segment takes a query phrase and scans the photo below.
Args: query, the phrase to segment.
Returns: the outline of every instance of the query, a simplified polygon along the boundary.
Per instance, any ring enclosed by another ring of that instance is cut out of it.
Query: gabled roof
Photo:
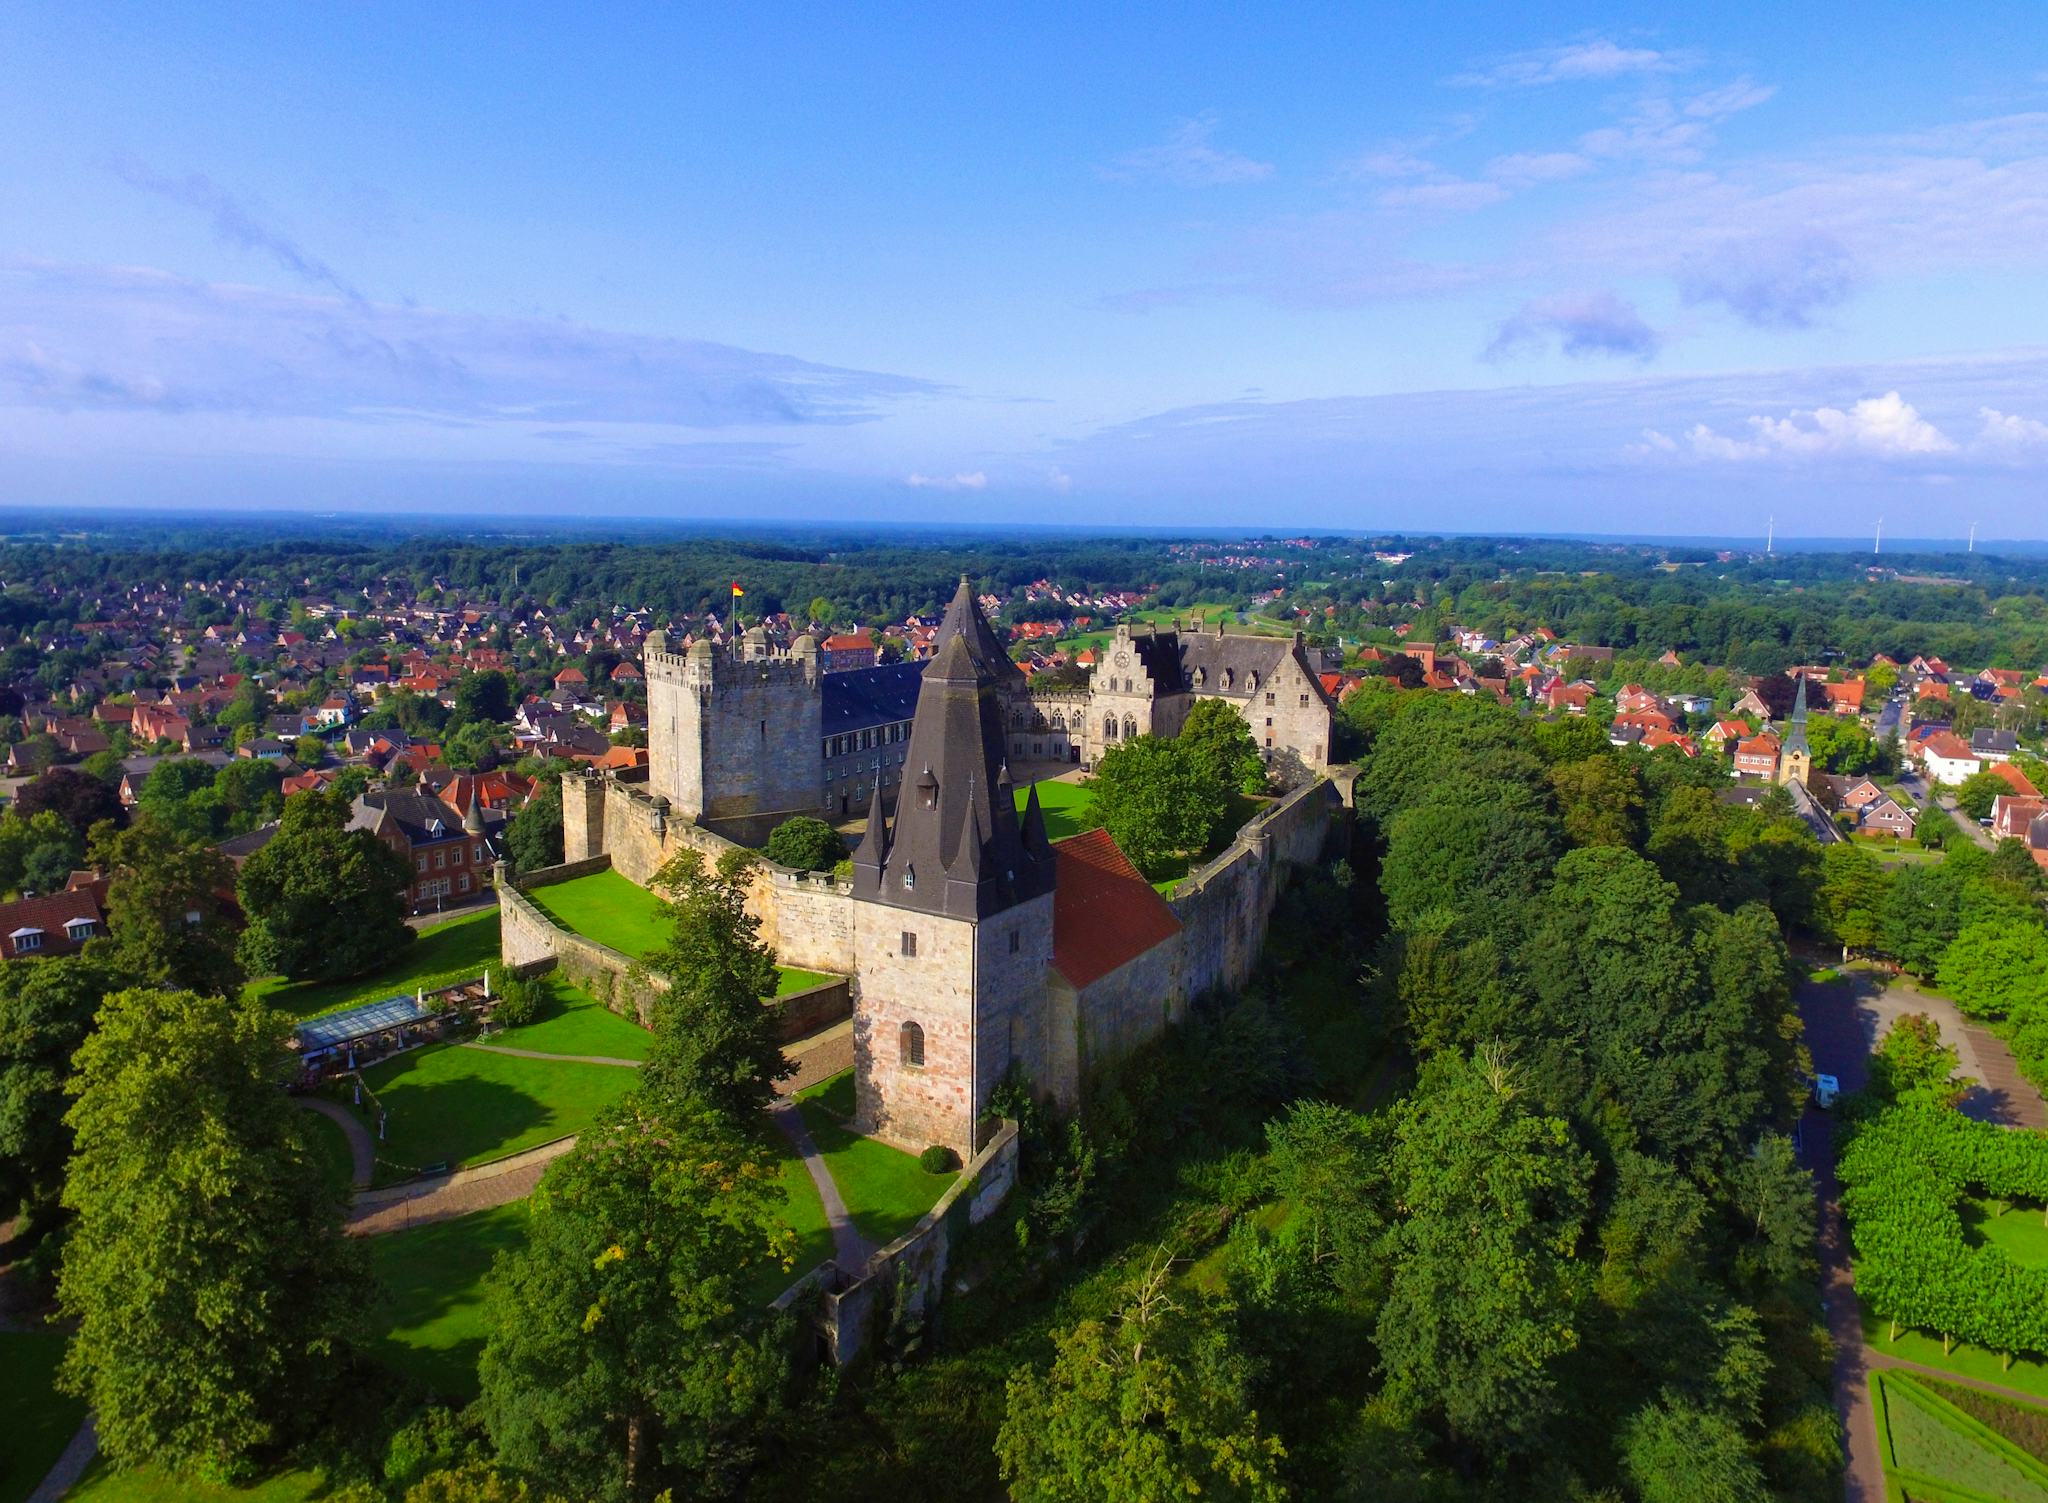
[[[1054,902],[1054,966],[1071,986],[1084,988],[1180,932],[1182,926],[1169,905],[1118,848],[1106,829],[1097,828],[1077,834],[1052,846],[1058,863]]]

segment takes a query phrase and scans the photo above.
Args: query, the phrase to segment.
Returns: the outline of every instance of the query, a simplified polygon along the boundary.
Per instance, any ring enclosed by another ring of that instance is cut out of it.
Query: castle
[[[1330,707],[1296,640],[1118,630],[1084,695],[1033,697],[961,582],[929,663],[821,674],[817,642],[802,637],[784,654],[750,631],[733,652],[700,643],[677,655],[657,636],[648,643],[650,762],[645,772],[573,773],[563,777],[565,874],[604,864],[643,884],[680,848],[715,856],[796,813],[832,812],[845,786],[861,790],[869,818],[847,881],[756,864],[748,904],[782,963],[848,978],[859,1128],[914,1151],[936,1143],[971,1157],[993,1091],[1012,1072],[1070,1108],[1089,1069],[1158,1034],[1202,991],[1241,984],[1252,970],[1288,869],[1322,857],[1348,800],[1328,770]],[[1099,828],[1052,843],[1034,788],[1017,807],[1012,760],[1083,760],[1134,734],[1177,732],[1189,703],[1207,694],[1233,699],[1293,788],[1261,810],[1223,853],[1163,899]],[[505,902],[506,964],[585,963],[589,944],[552,928],[515,892]]]
[[[757,846],[776,825],[797,813],[838,821],[859,817],[878,788],[890,810],[897,805],[926,663],[910,662],[843,672],[824,672],[820,643],[808,633],[780,652],[757,625],[728,648],[701,641],[672,652],[664,632],[650,633],[645,646],[650,792],[666,799],[673,816]],[[1086,690],[1033,689],[996,639],[963,578],[945,614],[937,640],[965,639],[999,699],[1004,754],[1014,766],[1047,762],[1092,766],[1109,747],[1138,734],[1173,736],[1198,698],[1226,698],[1242,714],[1279,782],[1292,786],[1322,770],[1330,761],[1334,710],[1300,639],[1227,634],[1222,630],[1134,630],[1121,624],[1103,648]]]

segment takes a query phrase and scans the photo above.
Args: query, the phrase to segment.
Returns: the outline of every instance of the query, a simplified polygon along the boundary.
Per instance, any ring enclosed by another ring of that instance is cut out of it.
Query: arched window
[[[1135,738],[1138,734],[1138,728],[1134,717],[1126,714],[1123,725],[1123,734],[1126,739]]]
[[[1066,725],[1063,713],[1055,711],[1050,718],[1050,730],[1059,733],[1065,733]]]
[[[1118,737],[1118,723],[1114,714],[1105,718],[1104,727],[1104,736],[1105,740],[1115,741]]]
[[[903,1066],[914,1068],[923,1068],[925,1062],[924,1043],[924,1033],[920,1025],[914,1022],[906,1022],[901,1026],[899,1038],[900,1061]]]

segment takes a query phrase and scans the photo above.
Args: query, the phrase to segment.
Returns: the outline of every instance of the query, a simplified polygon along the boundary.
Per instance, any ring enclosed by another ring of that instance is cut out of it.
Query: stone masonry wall
[[[965,1155],[971,1146],[972,1017],[976,924],[874,903],[856,905],[854,1041],[857,1085],[856,1120],[861,1130],[914,1153],[932,1144],[944,1144]],[[923,1032],[923,1064],[908,1064],[902,1056],[903,1026],[914,1022]],[[904,934],[916,936],[915,956],[902,954]]]

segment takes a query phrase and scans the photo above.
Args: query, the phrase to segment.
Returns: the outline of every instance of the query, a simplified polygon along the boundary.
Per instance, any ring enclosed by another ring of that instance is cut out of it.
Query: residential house
[[[473,802],[468,815],[462,815],[432,793],[384,789],[365,792],[354,803],[350,829],[367,829],[406,860],[412,872],[406,896],[412,912],[429,912],[473,899],[489,885],[491,867],[496,858],[495,832],[502,830],[504,815]]]
[[[1866,693],[1866,681],[1860,678],[1830,683],[1824,679],[1817,680],[1814,685],[1821,692],[1825,708],[1839,716],[1853,716],[1861,713]]]
[[[1970,745],[1950,731],[1942,731],[1928,737],[1918,745],[1917,754],[1930,781],[1947,786],[1958,786],[1982,769],[1983,763],[1972,751]]]
[[[1993,800],[1991,834],[1995,840],[2024,839],[2029,826],[2044,813],[2048,813],[2048,799],[2037,794],[2033,795],[2010,794],[1999,796]]]
[[[1752,733],[1747,721],[1736,719],[1723,719],[1715,722],[1705,733],[1703,739],[1709,747],[1718,752],[1724,750],[1728,743],[1746,738]]]
[[[1744,739],[1736,744],[1733,761],[1736,776],[1776,780],[1781,743],[1775,735],[1767,730],[1755,736]]]
[[[76,952],[89,940],[106,933],[106,879],[90,872],[74,872],[64,891],[43,896],[28,896],[0,905],[0,958],[13,959],[68,955]]]
[[[1988,763],[2004,763],[2017,752],[2017,738],[2015,732],[1986,727],[1973,731],[1970,740],[1970,751],[1978,760]]]

